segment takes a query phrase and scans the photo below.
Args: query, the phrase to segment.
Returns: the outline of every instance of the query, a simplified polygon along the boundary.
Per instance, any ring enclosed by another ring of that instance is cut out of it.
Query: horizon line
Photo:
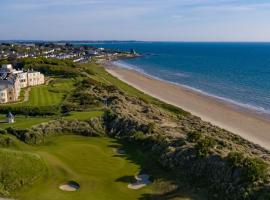
[[[98,40],[88,39],[82,39],[78,40],[74,39],[58,39],[60,40],[55,39],[51,40],[47,39],[5,39],[1,40],[0,38],[0,42],[146,42],[144,43],[151,42],[168,42],[189,43],[270,43],[270,41],[228,41],[230,40],[226,41],[209,40],[205,41],[195,40],[189,40],[185,41],[181,40],[131,40],[122,40],[116,39],[118,40],[112,39],[113,40],[107,39],[103,40],[97,39]]]

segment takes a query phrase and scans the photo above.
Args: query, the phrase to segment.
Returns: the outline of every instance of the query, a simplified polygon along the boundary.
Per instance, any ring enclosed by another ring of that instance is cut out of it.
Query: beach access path
[[[213,97],[207,96],[195,91],[173,84],[163,81],[155,79],[133,70],[118,67],[108,63],[105,67],[107,72],[130,85],[148,94],[165,102],[181,108],[204,120],[239,135],[245,139],[261,146],[269,150],[270,150],[270,120],[266,117],[247,109],[240,108],[235,105],[217,99]]]

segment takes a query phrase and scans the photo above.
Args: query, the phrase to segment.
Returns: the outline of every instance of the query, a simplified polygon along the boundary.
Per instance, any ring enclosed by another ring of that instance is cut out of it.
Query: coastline
[[[107,72],[139,90],[165,102],[181,108],[202,119],[236,134],[251,142],[252,142],[270,150],[270,119],[253,111],[239,107],[228,102],[223,101],[214,97],[208,96],[196,91],[177,85],[150,77],[137,71],[120,67],[112,63],[106,63],[104,66]]]

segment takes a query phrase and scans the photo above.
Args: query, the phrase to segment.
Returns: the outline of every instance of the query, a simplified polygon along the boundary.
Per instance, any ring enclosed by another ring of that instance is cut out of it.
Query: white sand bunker
[[[80,186],[77,182],[73,181],[69,181],[65,183],[64,183],[59,186],[59,190],[60,189],[64,191],[70,192],[77,191],[80,187]]]
[[[124,155],[125,154],[125,150],[121,149],[114,149],[114,153],[116,153],[120,155]]]
[[[0,196],[0,200],[15,200],[13,199],[5,198],[1,198]]]
[[[128,185],[128,188],[136,190],[146,186],[150,184],[152,182],[148,179],[151,177],[147,174],[139,174],[141,175],[137,175],[135,176],[136,182],[134,183],[132,183]]]

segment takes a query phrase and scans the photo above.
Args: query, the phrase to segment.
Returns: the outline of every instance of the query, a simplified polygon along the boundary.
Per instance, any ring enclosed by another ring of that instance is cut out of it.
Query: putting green
[[[140,170],[140,166],[123,156],[116,155],[112,149],[115,148],[119,145],[115,140],[107,138],[99,138],[76,136],[58,136],[48,140],[47,144],[43,146],[35,147],[34,151],[40,155],[45,161],[49,169],[49,176],[39,183],[23,190],[18,193],[18,199],[23,200],[29,199],[42,200],[78,200],[104,200],[139,199],[142,194],[151,193],[154,186],[148,186],[139,190],[131,190],[127,188],[128,182],[119,180],[126,180],[126,177],[132,177]],[[74,180],[80,184],[80,190],[73,192],[67,192],[59,190],[59,185],[69,180]]]

